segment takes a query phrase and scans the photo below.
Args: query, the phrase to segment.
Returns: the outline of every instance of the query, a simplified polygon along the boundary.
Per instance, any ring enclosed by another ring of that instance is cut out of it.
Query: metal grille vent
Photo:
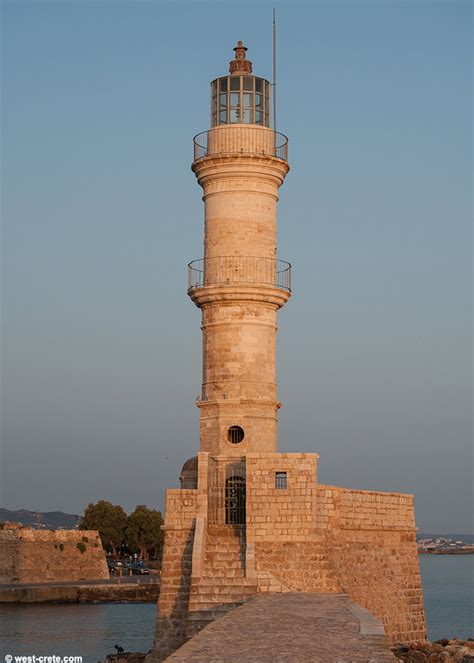
[[[233,444],[237,444],[242,442],[244,438],[244,430],[239,426],[231,426],[228,430],[228,440]]]

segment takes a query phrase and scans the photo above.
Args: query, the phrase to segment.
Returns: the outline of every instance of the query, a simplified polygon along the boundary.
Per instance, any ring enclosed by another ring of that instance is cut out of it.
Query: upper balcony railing
[[[195,260],[188,264],[188,290],[215,285],[237,285],[241,284],[254,285],[270,285],[291,292],[291,263],[277,259],[251,256],[227,256]]]
[[[254,156],[271,156],[288,161],[288,138],[284,135],[265,127],[242,125],[227,125],[217,127],[208,131],[197,134],[194,138],[194,160],[209,156],[249,155]]]

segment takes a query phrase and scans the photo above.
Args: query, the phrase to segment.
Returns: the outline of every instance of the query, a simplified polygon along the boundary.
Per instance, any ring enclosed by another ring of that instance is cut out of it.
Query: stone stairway
[[[280,544],[279,563],[273,564],[271,556],[265,560],[265,569],[257,568],[255,577],[245,577],[245,528],[235,526],[211,525],[207,529],[200,577],[191,577],[191,587],[188,610],[188,637],[192,636],[202,628],[227,612],[260,593],[315,592],[341,592],[340,588],[326,553],[323,541],[306,542],[309,549],[302,553],[300,547],[284,543]],[[304,554],[304,572],[302,572],[302,562],[300,554]]]
[[[245,532],[243,527],[214,525],[208,526],[201,577],[192,577],[189,603],[188,624],[188,635],[190,636],[218,617],[222,616],[226,612],[245,602],[249,598],[257,594],[258,588],[256,578],[245,578]]]
[[[212,525],[208,527],[207,534],[203,571],[203,576],[215,578],[245,578],[245,528],[242,526],[234,526]]]

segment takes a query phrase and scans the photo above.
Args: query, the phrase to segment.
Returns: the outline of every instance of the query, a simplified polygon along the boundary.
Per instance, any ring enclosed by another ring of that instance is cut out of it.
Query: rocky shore
[[[392,649],[395,656],[406,663],[474,663],[474,639],[463,640],[457,639],[443,639],[433,642],[413,643],[410,645],[395,645]]]
[[[397,658],[406,663],[474,663],[474,639],[463,640],[457,639],[444,639],[433,642],[427,642],[413,643],[410,645],[399,644],[392,647],[392,651]],[[106,657],[105,663],[143,663],[147,653],[133,653],[125,652],[121,654],[111,654]]]

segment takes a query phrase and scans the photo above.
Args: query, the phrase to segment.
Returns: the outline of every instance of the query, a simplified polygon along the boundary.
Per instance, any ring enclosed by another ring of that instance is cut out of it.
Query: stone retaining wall
[[[158,599],[160,588],[159,582],[147,583],[84,585],[55,585],[39,587],[25,586],[4,589],[0,588],[0,603],[75,603],[102,602],[154,602]]]

